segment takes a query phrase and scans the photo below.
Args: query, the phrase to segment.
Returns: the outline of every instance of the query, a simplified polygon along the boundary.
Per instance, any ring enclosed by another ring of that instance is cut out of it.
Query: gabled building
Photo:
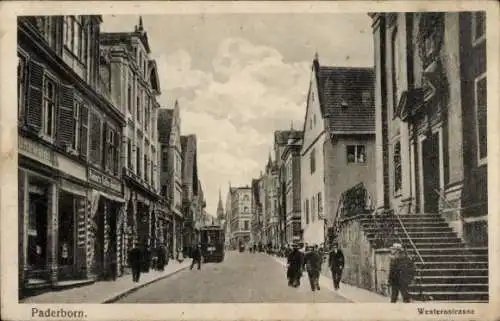
[[[161,153],[160,166],[160,176],[161,196],[166,199],[169,206],[169,212],[171,215],[171,219],[167,229],[167,244],[172,256],[175,251],[183,247],[182,240],[183,219],[182,204],[183,191],[182,178],[183,172],[182,163],[181,130],[181,123],[179,106],[177,100],[172,109],[160,108],[158,116],[158,134]]]
[[[119,273],[123,257],[120,250],[123,234],[118,232],[123,220],[123,194],[121,180],[121,136],[125,121],[122,105],[116,104],[109,94],[111,88],[106,74],[101,71],[101,63],[108,64],[106,56],[101,55],[98,39],[102,17],[97,16],[33,16],[18,17],[17,23],[18,33],[17,47],[18,59],[18,95],[19,163],[18,176],[19,198],[19,289],[22,295],[34,287],[57,288],[62,281],[89,280],[111,277]]]
[[[317,55],[313,61],[303,131],[304,135],[301,153],[301,193],[302,215],[301,224],[304,230],[304,242],[318,244],[326,242],[326,230],[333,224],[342,192],[363,181],[371,195],[375,195],[375,113],[373,99],[374,73],[372,68],[330,67],[320,65]]]
[[[100,47],[110,58],[110,62],[108,67],[111,96],[116,99],[126,117],[127,125],[123,130],[121,137],[124,148],[122,155],[125,200],[127,205],[127,219],[123,229],[128,241],[123,246],[124,253],[131,249],[135,243],[145,247],[155,247],[163,237],[161,231],[156,231],[157,224],[166,220],[166,206],[160,202],[159,185],[158,158],[157,112],[159,105],[157,98],[160,94],[159,80],[155,61],[149,58],[151,51],[147,34],[143,27],[142,17],[132,32],[100,33]]]
[[[298,240],[302,239],[301,216],[301,186],[300,153],[302,146],[303,136],[301,132],[297,132],[289,137],[285,148],[281,156],[284,172],[284,204],[282,205],[284,209],[284,242],[288,244]]]
[[[231,244],[234,246],[247,246],[250,241],[250,234],[251,230],[250,227],[252,217],[251,208],[251,189],[248,185],[243,187],[230,187],[230,206],[231,206],[229,223],[230,227],[230,234]]]

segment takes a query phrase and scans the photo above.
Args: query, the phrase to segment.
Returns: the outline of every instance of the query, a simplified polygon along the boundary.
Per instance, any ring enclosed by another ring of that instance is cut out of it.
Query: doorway
[[[94,244],[95,266],[95,272],[101,279],[103,274],[104,266],[104,237],[105,215],[105,200],[101,197],[99,201],[98,207],[95,220],[96,220],[96,232]]]
[[[422,192],[423,196],[423,208],[425,213],[439,213],[439,204],[440,178],[441,174],[440,169],[439,134],[439,132],[435,132],[425,138],[422,142],[422,173],[423,179],[422,184],[423,188]]]
[[[27,245],[27,267],[28,271],[27,275],[28,279],[48,279],[47,259],[48,245],[47,241],[48,231],[48,197],[47,188],[35,185],[29,185],[29,200],[27,232],[28,236]]]
[[[72,279],[75,274],[75,235],[76,231],[75,224],[75,216],[76,210],[75,197],[70,193],[61,190],[59,196],[59,204],[58,215],[59,219],[58,232],[58,261],[59,271],[58,280],[65,280]]]

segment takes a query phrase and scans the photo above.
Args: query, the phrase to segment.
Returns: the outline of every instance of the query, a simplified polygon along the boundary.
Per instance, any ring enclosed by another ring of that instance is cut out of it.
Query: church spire
[[[143,31],[144,30],[143,27],[143,21],[142,16],[139,16],[139,24],[138,29],[139,31]]]
[[[219,187],[219,197],[217,209],[217,214],[216,214],[218,219],[220,220],[224,218],[224,212],[222,200],[221,194],[221,190]]]

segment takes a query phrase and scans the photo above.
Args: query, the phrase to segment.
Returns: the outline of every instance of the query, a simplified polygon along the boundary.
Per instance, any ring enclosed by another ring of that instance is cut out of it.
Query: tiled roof
[[[375,78],[373,68],[332,67],[320,66],[317,75],[320,98],[321,111],[326,122],[327,128],[330,132],[339,132],[358,133],[375,132],[374,82]]]
[[[169,143],[172,126],[174,110],[165,108],[160,108],[158,114],[158,122],[157,124],[158,128],[158,132],[159,142],[162,144],[167,144]]]

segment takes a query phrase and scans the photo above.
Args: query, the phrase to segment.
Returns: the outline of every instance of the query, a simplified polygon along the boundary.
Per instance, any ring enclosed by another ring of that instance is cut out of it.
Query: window
[[[317,196],[318,210],[318,217],[321,218],[323,217],[323,212],[322,195],[320,191]]]
[[[310,154],[310,171],[312,175],[315,171],[315,149],[312,149],[311,153]]]
[[[43,134],[49,137],[52,137],[54,133],[54,129],[56,105],[56,84],[53,80],[46,76],[45,76],[44,80],[43,111],[42,120],[43,118]]]
[[[162,154],[162,170],[163,172],[167,172],[168,170],[168,152],[166,149]]]
[[[137,147],[136,150],[136,174],[139,176],[141,176],[141,152],[139,147]]]
[[[87,25],[84,25],[83,16],[65,16],[64,21],[64,44],[67,49],[77,58],[83,63],[86,63],[88,44],[88,32]]]
[[[141,110],[141,106],[140,108],[141,102],[141,92],[139,89],[136,98],[136,118],[138,122],[141,122],[140,112]]]
[[[86,157],[87,157],[88,147],[88,132],[89,132],[88,128],[89,124],[88,125],[89,119],[89,109],[87,105],[83,103],[80,107],[80,129],[79,152],[81,156]]]
[[[310,219],[309,214],[309,201],[310,200],[306,199],[305,204],[305,208],[306,220],[306,224],[309,224]]]
[[[394,193],[396,194],[400,192],[401,191],[402,183],[402,178],[401,157],[401,145],[399,141],[394,144],[393,156],[394,168]]]
[[[310,207],[311,205],[311,222],[314,222],[316,218],[315,219],[316,210],[315,212],[316,208],[316,204],[315,195],[312,196]]]
[[[155,184],[155,177],[154,175],[155,169],[153,161],[150,161],[150,176],[151,184],[154,188]]]
[[[147,102],[145,106],[145,119],[144,123],[145,131],[148,131],[149,125],[150,116],[149,115],[150,102],[150,98],[148,95],[146,98]]]
[[[25,108],[26,92],[27,85],[26,78],[26,70],[27,72],[26,63],[26,58],[18,55],[17,77],[18,87],[17,96],[18,100],[18,119],[24,119]]]
[[[76,101],[75,101],[74,105],[73,114],[74,132],[72,145],[72,149],[76,151],[77,150],[79,145],[80,131],[80,102]]]
[[[399,48],[398,33],[397,28],[394,28],[392,35],[391,42],[391,60],[392,64],[391,73],[392,85],[393,107],[393,114],[395,116],[398,103],[399,102],[398,97],[398,89],[399,67],[399,61],[398,56]]]
[[[149,181],[148,168],[148,159],[146,153],[143,157],[144,163],[143,162],[144,170],[144,177],[147,182]]]
[[[244,213],[248,213],[248,207],[244,207],[243,211]]]
[[[476,12],[472,13],[472,40],[474,45],[475,45],[485,40],[486,32],[486,13],[483,11],[479,12]]]
[[[478,157],[479,165],[485,164],[487,157],[487,82],[486,73],[475,80],[475,101],[476,123],[476,133],[477,139]]]
[[[347,162],[350,163],[365,163],[366,161],[365,146],[363,145],[348,145],[347,148]]]
[[[132,83],[132,79],[129,75],[129,79],[127,91],[127,102],[128,110],[131,114],[132,112],[132,103],[133,105],[132,96],[132,86],[131,81]]]
[[[127,141],[127,167],[130,169],[132,169],[132,156],[133,158],[132,143],[130,137]]]
[[[249,221],[246,221],[245,219],[244,224],[244,230],[249,230]]]

